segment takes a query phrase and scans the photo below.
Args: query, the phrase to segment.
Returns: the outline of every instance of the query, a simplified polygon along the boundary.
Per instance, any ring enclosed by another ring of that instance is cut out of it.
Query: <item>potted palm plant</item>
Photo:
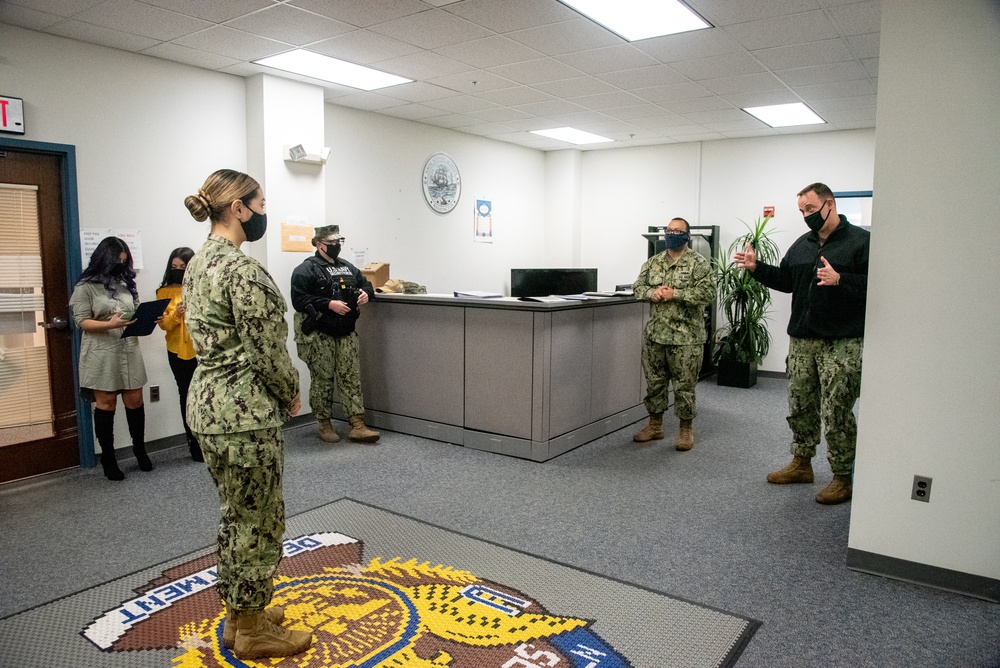
[[[756,253],[758,262],[777,264],[779,256],[777,246],[770,237],[771,230],[767,229],[770,217],[756,219],[753,225],[746,224],[748,232],[740,236],[714,260],[718,281],[717,299],[725,321],[716,334],[716,348],[713,360],[717,367],[717,385],[748,388],[756,383],[757,367],[768,352],[771,341],[765,318],[772,298],[769,289],[752,278],[749,272],[735,265],[732,258],[735,252],[742,250],[749,243]]]

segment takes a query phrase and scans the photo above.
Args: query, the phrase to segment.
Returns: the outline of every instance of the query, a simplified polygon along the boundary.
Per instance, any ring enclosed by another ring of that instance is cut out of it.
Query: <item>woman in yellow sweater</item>
[[[169,298],[171,300],[163,315],[160,326],[166,333],[166,343],[169,364],[178,386],[182,418],[192,459],[198,462],[204,461],[199,443],[188,426],[186,405],[189,386],[197,365],[195,351],[184,320],[185,306],[182,300],[182,281],[187,264],[194,255],[194,251],[187,247],[180,247],[173,250],[170,255],[161,285],[156,294],[157,299]]]

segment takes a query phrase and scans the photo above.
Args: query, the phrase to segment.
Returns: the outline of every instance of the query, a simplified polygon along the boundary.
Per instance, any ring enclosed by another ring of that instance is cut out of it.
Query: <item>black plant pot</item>
[[[719,361],[717,369],[717,385],[722,386],[745,388],[749,388],[755,385],[757,381],[757,365],[754,363],[747,363],[723,359]]]

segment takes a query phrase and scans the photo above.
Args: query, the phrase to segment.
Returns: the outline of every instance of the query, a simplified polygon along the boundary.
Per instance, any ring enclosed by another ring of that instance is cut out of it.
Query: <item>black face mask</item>
[[[336,260],[339,256],[342,247],[340,243],[333,244],[329,243],[325,245],[325,252],[328,257],[333,260]]]
[[[817,232],[824,226],[829,215],[829,213],[825,218],[822,214],[822,209],[826,202],[815,212],[804,217],[804,221],[812,231]]]
[[[683,249],[689,240],[689,236],[688,232],[683,234],[667,234],[665,237],[666,249],[675,251]]]
[[[247,221],[241,223],[244,232],[248,241],[253,242],[258,240],[263,237],[267,227],[267,219],[266,214],[257,213],[251,209],[252,217]]]
[[[168,285],[181,284],[183,280],[185,269],[171,268],[168,273]]]

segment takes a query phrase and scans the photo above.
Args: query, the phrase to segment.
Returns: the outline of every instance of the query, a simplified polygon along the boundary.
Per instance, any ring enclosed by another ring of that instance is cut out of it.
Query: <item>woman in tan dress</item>
[[[122,395],[135,456],[142,471],[150,471],[153,467],[145,449],[144,436],[145,418],[142,387],[148,381],[137,337],[121,338],[122,331],[128,325],[139,303],[132,258],[128,245],[118,237],[106,237],[98,245],[71,296],[70,303],[75,323],[83,331],[79,369],[81,397],[94,403],[94,430],[101,448],[101,465],[108,480],[123,480],[125,476],[118,465],[114,448],[114,419],[118,394]]]

